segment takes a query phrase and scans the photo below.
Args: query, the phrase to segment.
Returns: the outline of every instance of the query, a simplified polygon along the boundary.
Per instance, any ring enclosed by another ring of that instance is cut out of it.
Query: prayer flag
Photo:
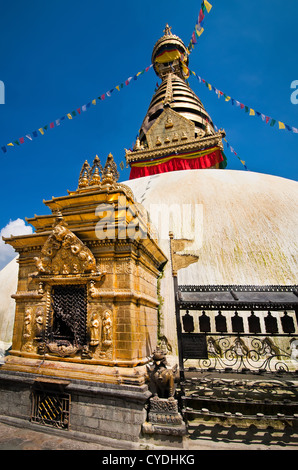
[[[54,128],[54,122],[51,122],[50,124],[50,128]]]
[[[55,120],[56,126],[59,126],[60,124],[60,119],[56,119],[58,120]]]
[[[68,113],[67,116],[69,119],[72,119],[72,117],[70,113]]]
[[[20,139],[19,137],[19,141],[22,145],[24,143],[24,139],[22,136]]]
[[[248,114],[252,115],[255,115],[255,111],[252,109],[250,109],[250,113]]]
[[[71,112],[71,113],[74,118],[76,116],[76,112],[74,111]]]
[[[208,13],[209,13],[212,7],[212,5],[206,0],[204,0],[204,4],[206,8]]]
[[[38,129],[41,134],[43,135],[44,134],[44,130],[41,128]]]
[[[204,14],[202,8],[199,13],[199,20],[198,20],[200,24],[202,22],[204,18]]]
[[[82,109],[78,108],[77,109],[78,114],[81,114],[81,110]]]
[[[270,117],[266,116],[265,118],[265,122],[268,123],[270,121]]]
[[[101,97],[102,101],[103,100],[105,99],[105,95],[104,93]]]
[[[93,105],[96,105],[96,99],[93,99],[92,102]]]
[[[26,137],[30,140],[32,141],[32,138],[30,134],[27,134]]]
[[[275,119],[272,119],[270,125],[272,127],[275,125],[276,121]]]
[[[20,145],[19,141],[17,140],[14,141],[15,144]]]
[[[284,123],[283,123],[279,121],[279,129],[285,129],[285,127]]]
[[[82,107],[82,111],[85,112],[86,110],[86,105],[83,105]]]
[[[200,26],[201,27],[197,26],[196,25],[195,30],[196,32],[198,37],[200,37],[203,32],[204,32],[204,28]]]
[[[7,150],[5,146],[3,146],[1,147],[1,148],[4,154],[5,152],[6,154]]]
[[[119,92],[120,90],[119,86],[116,86],[116,88]]]
[[[13,143],[8,143],[7,146],[14,146]]]
[[[248,112],[249,110],[248,106],[245,106],[245,112]]]
[[[298,129],[293,127],[292,126],[292,130],[294,133],[298,133]]]
[[[32,133],[35,138],[39,136],[38,135],[37,131],[33,131]]]

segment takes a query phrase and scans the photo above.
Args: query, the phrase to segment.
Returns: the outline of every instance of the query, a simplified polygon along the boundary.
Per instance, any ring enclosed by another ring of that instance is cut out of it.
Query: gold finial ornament
[[[166,36],[168,36],[172,35],[171,31],[172,27],[169,26],[168,23],[167,23],[163,32],[164,32]]]
[[[92,176],[92,178],[90,182],[90,185],[99,185],[101,180],[99,172],[99,169],[97,168],[96,167]]]
[[[79,188],[83,188],[89,185],[89,181],[90,171],[91,169],[89,164],[87,160],[86,159],[81,169],[79,177],[79,181],[78,186]]]

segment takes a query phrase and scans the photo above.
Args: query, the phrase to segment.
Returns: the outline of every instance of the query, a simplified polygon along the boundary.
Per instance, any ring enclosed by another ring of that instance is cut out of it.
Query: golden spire
[[[164,106],[168,105],[169,107],[170,105],[170,104],[173,100],[173,96],[172,79],[172,73],[169,73],[167,77],[166,93],[165,94]]]

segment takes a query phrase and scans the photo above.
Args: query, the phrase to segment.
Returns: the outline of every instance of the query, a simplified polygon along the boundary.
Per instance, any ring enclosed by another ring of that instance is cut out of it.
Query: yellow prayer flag
[[[249,115],[255,115],[255,111],[252,109],[250,109],[250,111]]]
[[[232,97],[226,96],[225,101],[229,101],[231,98]]]
[[[285,127],[284,123],[283,123],[279,121],[279,129],[285,129]]]
[[[243,165],[245,165],[245,161],[241,160],[240,160]]]
[[[92,102],[93,105],[96,105],[96,99],[93,99]]]
[[[70,113],[66,115],[68,116],[67,117],[70,119],[72,119],[72,117]]]
[[[8,143],[7,146],[14,146],[14,144],[12,143]]]
[[[119,92],[120,90],[119,86],[116,86],[116,88]]]
[[[212,88],[211,84],[208,84],[208,87],[211,92]]]
[[[41,128],[38,129],[42,135],[44,134],[44,130]]]
[[[198,26],[197,24],[195,27],[197,35],[199,36],[204,32],[204,28],[201,28],[199,31]]]
[[[206,0],[204,0],[204,4],[206,8],[208,13],[209,13],[212,7],[212,5]]]

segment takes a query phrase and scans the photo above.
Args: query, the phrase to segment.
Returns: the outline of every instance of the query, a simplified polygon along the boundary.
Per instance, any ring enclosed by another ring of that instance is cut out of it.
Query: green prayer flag
[[[275,125],[276,121],[275,119],[272,119],[270,123],[270,126],[274,127],[273,126]]]
[[[249,112],[249,110],[248,106],[245,106],[245,112]]]

